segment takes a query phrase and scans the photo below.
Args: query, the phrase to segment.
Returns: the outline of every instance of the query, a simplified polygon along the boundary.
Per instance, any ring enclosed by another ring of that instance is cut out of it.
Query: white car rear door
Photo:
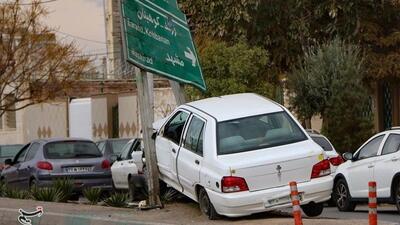
[[[189,124],[181,147],[178,153],[177,164],[177,172],[179,179],[180,184],[183,188],[184,193],[196,200],[195,185],[200,183],[200,170],[202,165],[203,159],[203,138],[206,121],[196,116],[192,116]]]

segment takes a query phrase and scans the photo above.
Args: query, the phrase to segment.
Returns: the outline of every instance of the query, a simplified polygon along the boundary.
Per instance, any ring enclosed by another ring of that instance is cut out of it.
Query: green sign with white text
[[[198,58],[188,26],[186,21],[186,17],[179,9],[176,0],[122,0],[123,21],[125,33],[127,60],[141,68],[168,78],[184,83],[194,85],[205,92],[206,88]]]

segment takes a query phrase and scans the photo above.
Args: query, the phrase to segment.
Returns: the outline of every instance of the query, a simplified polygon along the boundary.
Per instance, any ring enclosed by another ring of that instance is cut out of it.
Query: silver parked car
[[[97,142],[96,143],[96,144],[101,152],[106,158],[110,160],[111,164],[116,161],[117,158],[121,153],[124,147],[131,139],[127,138],[114,138],[116,139],[111,139],[101,140]]]
[[[110,162],[100,152],[94,142],[84,139],[42,139],[33,141],[22,148],[13,159],[7,159],[5,168],[1,174],[0,179],[9,186],[23,189],[27,189],[33,186],[43,187],[50,186],[55,179],[62,178],[68,178],[73,180],[75,192],[79,192],[86,187],[97,187],[108,190],[112,188],[112,183],[110,166]]]

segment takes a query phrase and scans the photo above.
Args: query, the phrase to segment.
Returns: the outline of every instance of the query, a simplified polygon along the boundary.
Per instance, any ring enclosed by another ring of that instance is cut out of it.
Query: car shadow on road
[[[395,210],[379,210],[378,208],[378,216],[379,214],[392,215],[399,215],[399,212]],[[369,213],[369,211],[367,210],[356,210],[353,212],[358,213]]]

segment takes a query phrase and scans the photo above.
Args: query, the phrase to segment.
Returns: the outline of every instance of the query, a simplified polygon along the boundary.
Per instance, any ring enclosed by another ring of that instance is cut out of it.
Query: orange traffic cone
[[[376,186],[376,182],[369,182],[369,220],[369,225],[377,225],[377,199]]]
[[[295,225],[303,225],[302,220],[302,214],[300,206],[300,202],[299,195],[296,182],[290,182],[290,186],[291,194],[290,194],[292,202],[293,208],[293,214]]]

